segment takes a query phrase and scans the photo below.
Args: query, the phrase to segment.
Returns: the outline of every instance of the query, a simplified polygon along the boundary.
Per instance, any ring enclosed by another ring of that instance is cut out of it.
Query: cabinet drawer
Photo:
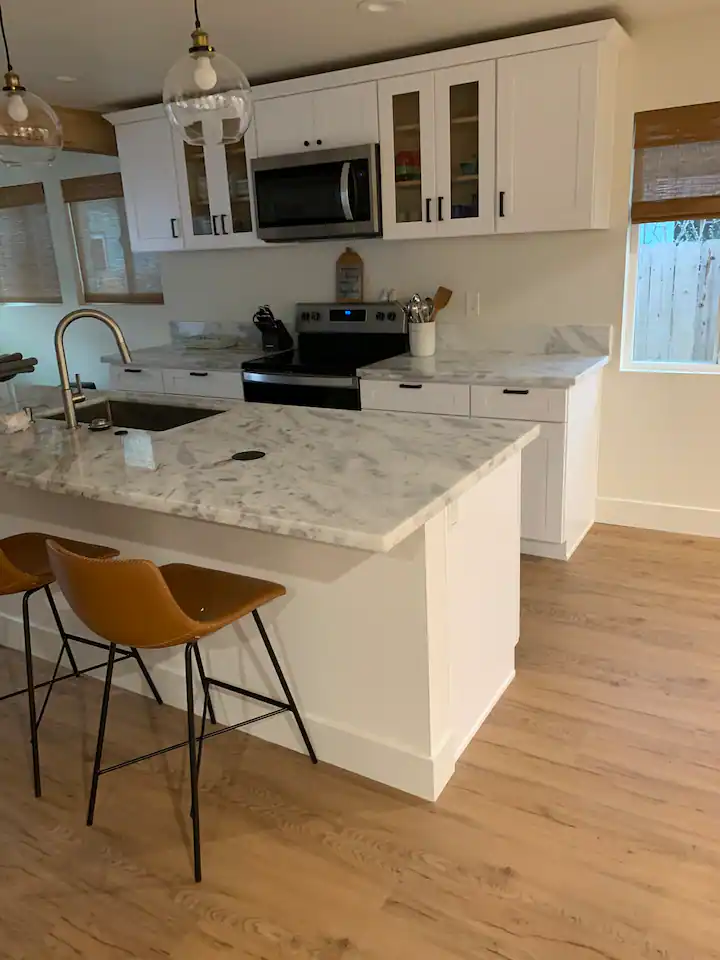
[[[242,372],[214,371],[163,370],[162,375],[165,393],[169,394],[243,400],[243,393]]]
[[[424,383],[410,380],[401,382],[361,380],[361,408],[366,409],[448,415],[468,416],[470,412],[470,388],[466,385],[435,383]]]
[[[139,366],[131,364],[126,366],[111,366],[109,379],[111,388],[121,390],[130,391],[164,393],[162,371],[158,369],[145,369]]]
[[[471,391],[471,416],[545,422],[565,422],[567,418],[567,391],[562,389],[501,387],[495,386],[472,386]]]

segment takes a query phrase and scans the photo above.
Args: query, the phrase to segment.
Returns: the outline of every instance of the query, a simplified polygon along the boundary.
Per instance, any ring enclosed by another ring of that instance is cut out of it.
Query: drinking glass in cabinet
[[[251,205],[250,201],[247,156],[244,142],[230,144],[225,147],[229,193],[231,206],[232,228],[233,233],[247,233],[252,231]]]
[[[192,222],[192,227],[194,235],[212,235],[212,221],[209,201],[207,177],[203,147],[195,146],[184,142],[185,166],[188,183]]]
[[[450,120],[451,202],[450,214],[452,219],[472,218],[478,216],[479,171],[478,164],[479,134],[479,90],[476,82],[450,86]]]
[[[420,128],[420,91],[413,91],[393,96],[393,121],[395,172],[396,216],[397,222],[419,222],[423,220],[422,201],[421,153]]]

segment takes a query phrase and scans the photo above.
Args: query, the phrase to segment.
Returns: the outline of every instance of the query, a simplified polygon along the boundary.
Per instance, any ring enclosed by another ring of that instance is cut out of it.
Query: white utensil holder
[[[436,323],[432,321],[425,323],[409,323],[409,343],[411,355],[417,357],[430,357],[435,354],[436,346]]]

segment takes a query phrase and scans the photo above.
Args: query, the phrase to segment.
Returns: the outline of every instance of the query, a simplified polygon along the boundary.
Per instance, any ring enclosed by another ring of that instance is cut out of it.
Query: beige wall
[[[390,243],[370,240],[356,245],[366,262],[367,296],[374,298],[382,287],[395,286],[399,291],[430,290],[440,282],[457,291],[446,322],[559,323],[613,324],[616,328],[616,355],[605,376],[600,475],[601,514],[607,519],[720,533],[720,502],[720,459],[713,438],[720,381],[709,375],[619,373],[618,358],[624,291],[627,211],[631,162],[631,117],[635,110],[720,99],[720,70],[717,65],[716,39],[720,32],[720,16],[664,22],[638,31],[620,83],[614,228],[601,232]],[[168,318],[249,322],[258,303],[270,302],[280,316],[289,317],[295,300],[333,298],[334,262],[343,247],[340,243],[317,243],[268,250],[166,255],[163,264],[166,308],[135,307],[117,311],[132,347],[166,341]],[[23,308],[0,309],[0,345],[32,349],[43,361],[41,380],[53,380],[51,333],[60,308]],[[106,332],[86,327],[72,341],[73,355],[85,376],[102,377],[96,354],[109,348]],[[465,292],[480,291],[483,317],[471,321],[464,317]],[[651,504],[669,505],[678,509],[658,509]]]

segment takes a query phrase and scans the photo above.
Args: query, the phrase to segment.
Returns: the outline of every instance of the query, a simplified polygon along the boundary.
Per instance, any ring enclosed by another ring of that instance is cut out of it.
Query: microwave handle
[[[342,166],[340,182],[340,195],[343,212],[347,221],[353,221],[354,218],[350,202],[349,189],[349,181],[351,165],[350,161],[345,161]]]

